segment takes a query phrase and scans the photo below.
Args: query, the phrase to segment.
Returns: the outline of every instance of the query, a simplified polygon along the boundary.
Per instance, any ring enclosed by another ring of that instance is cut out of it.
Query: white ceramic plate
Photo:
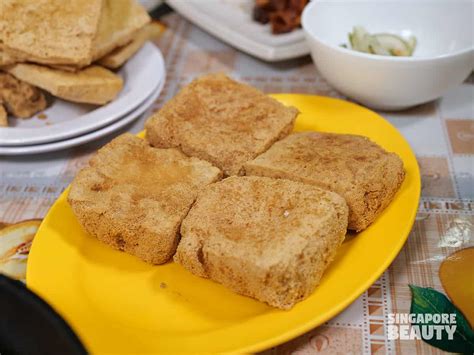
[[[98,130],[76,137],[66,140],[37,145],[23,146],[0,147],[0,155],[30,155],[50,152],[64,149],[87,143],[107,135],[125,126],[133,121],[143,114],[148,108],[150,108],[159,96],[163,88],[166,79],[163,77],[155,91],[137,108],[112,124]]]
[[[100,107],[90,105],[67,102],[56,98],[53,104],[43,112],[47,119],[40,119],[37,115],[30,119],[10,119],[11,127],[0,128],[0,146],[22,146],[60,141],[73,137],[77,137],[86,133],[99,129],[116,121],[133,110],[151,95],[165,77],[165,67],[163,58],[159,49],[151,43],[146,43],[142,49],[127,62],[119,72],[124,80],[124,88],[116,99],[108,104]]]
[[[252,12],[254,0],[167,0],[168,4],[176,11],[198,26],[231,45],[247,53],[267,61],[275,61],[299,57],[309,53],[302,30],[298,29],[286,34],[272,35],[270,26],[257,23],[252,18]]]

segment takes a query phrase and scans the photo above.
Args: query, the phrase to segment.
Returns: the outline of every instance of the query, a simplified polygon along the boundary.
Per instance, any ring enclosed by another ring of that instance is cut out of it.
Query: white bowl
[[[447,90],[463,82],[472,70],[474,65],[473,2],[460,0],[363,1],[351,0],[342,1],[313,0],[305,9],[301,18],[313,59],[320,72],[332,86],[347,96],[365,105],[381,110],[399,110],[438,98]],[[370,33],[386,32],[396,34],[411,33],[416,36],[418,43],[413,57],[396,57],[367,54],[344,48],[339,45],[348,42],[347,36],[355,25],[361,25]]]

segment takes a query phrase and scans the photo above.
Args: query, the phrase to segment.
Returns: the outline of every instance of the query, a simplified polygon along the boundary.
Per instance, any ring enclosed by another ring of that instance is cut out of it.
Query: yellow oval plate
[[[66,202],[66,190],[51,208],[35,237],[29,258],[27,273],[27,285],[48,301],[74,328],[89,350],[94,353],[112,353],[255,352],[289,340],[323,323],[343,310],[376,280],[390,264],[402,247],[412,227],[419,202],[420,178],[418,166],[414,155],[406,141],[395,128],[377,114],[355,104],[331,98],[303,95],[279,94],[272,96],[286,104],[296,106],[301,112],[296,123],[296,130],[311,130],[358,134],[368,136],[387,150],[395,152],[402,158],[407,173],[404,183],[391,204],[368,230],[347,238],[323,278],[320,285],[310,297],[289,311],[278,310],[246,297],[235,294],[219,284],[194,276],[177,264],[171,263],[160,266],[151,266],[132,256],[111,249],[84,232]]]

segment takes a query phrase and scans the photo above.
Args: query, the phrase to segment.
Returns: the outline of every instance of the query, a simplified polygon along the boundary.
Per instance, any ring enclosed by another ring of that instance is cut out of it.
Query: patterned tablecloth
[[[472,227],[474,220],[474,81],[472,77],[463,84],[449,91],[442,99],[399,113],[380,113],[398,128],[411,145],[418,159],[422,175],[422,196],[416,221],[408,241],[388,270],[346,310],[325,324],[294,340],[267,351],[275,353],[407,353],[437,353],[441,351],[419,340],[387,340],[387,313],[406,313],[410,311],[411,295],[408,284],[433,288],[446,294],[438,274],[439,264],[449,255],[461,249],[473,246]],[[7,226],[26,220],[43,218],[54,201],[96,149],[124,131],[138,132],[142,130],[145,119],[194,77],[202,73],[219,71],[228,73],[238,79],[270,93],[281,92],[304,93],[341,97],[317,72],[309,57],[273,64],[263,62],[240,52],[214,38],[174,13],[162,18],[168,28],[157,42],[166,59],[167,79],[164,91],[153,107],[138,120],[122,131],[90,144],[64,151],[34,156],[0,157],[0,227],[4,227],[0,232],[0,269],[17,278],[23,278],[29,243],[34,234],[35,222]],[[2,241],[2,235],[15,226],[30,227],[29,237],[25,237],[24,244],[13,252]],[[473,268],[459,272],[470,272],[471,289]]]

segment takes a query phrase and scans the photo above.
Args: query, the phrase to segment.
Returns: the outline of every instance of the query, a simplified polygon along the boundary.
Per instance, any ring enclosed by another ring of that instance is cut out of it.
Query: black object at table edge
[[[31,291],[21,282],[12,279],[0,274],[0,354],[87,354],[86,350],[77,336],[56,311],[38,296]]]

